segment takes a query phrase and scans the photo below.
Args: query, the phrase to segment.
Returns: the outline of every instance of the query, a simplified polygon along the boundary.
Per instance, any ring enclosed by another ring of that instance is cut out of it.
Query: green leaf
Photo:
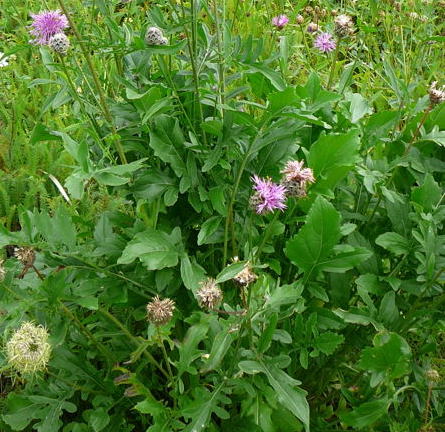
[[[387,414],[388,403],[386,399],[380,399],[373,401],[364,403],[355,409],[351,412],[345,413],[340,415],[341,420],[349,426],[360,429],[362,429],[374,423],[382,417]]]
[[[242,271],[245,266],[246,263],[244,261],[240,261],[234,263],[227,266],[217,275],[216,280],[217,283],[221,283],[231,279],[237,275],[240,271]]]
[[[344,342],[344,336],[333,332],[325,332],[314,338],[313,346],[323,353],[327,355],[331,355],[338,347],[338,346]]]
[[[134,238],[127,244],[121,256],[118,260],[118,264],[128,264],[138,259],[150,270],[159,270],[168,267],[172,267],[178,265],[179,253],[178,246],[175,241],[173,231],[170,236],[166,233],[149,227],[147,230],[136,234]]]
[[[278,314],[274,312],[269,319],[268,325],[266,327],[263,332],[262,332],[258,342],[257,349],[259,353],[264,353],[269,349],[272,339],[274,333],[278,322]]]
[[[199,283],[204,279],[205,275],[205,270],[199,265],[195,261],[193,257],[192,262],[187,254],[186,256],[181,259],[181,267],[180,269],[183,282],[186,288],[194,292],[199,288]]]
[[[359,363],[359,367],[366,370],[377,373],[384,373],[389,380],[393,380],[409,373],[410,369],[410,363],[411,351],[409,346],[405,339],[395,333],[380,333],[375,336],[373,341],[374,347],[365,348],[362,353]]]
[[[438,204],[443,192],[440,186],[436,182],[431,174],[427,174],[423,183],[422,186],[414,188],[412,192],[411,197],[412,201],[418,204],[426,211],[430,211]]]
[[[205,365],[202,371],[204,373],[216,369],[220,365],[228,351],[231,345],[236,339],[239,336],[235,333],[228,332],[228,329],[224,329],[217,334],[213,342],[211,351],[208,360]]]
[[[93,410],[89,410],[88,421],[89,425],[93,428],[94,432],[99,432],[103,430],[109,423],[110,421],[110,417],[104,408],[100,407]]]
[[[360,142],[356,129],[341,135],[337,134],[323,135],[311,146],[308,158],[308,165],[313,169],[315,177],[317,181],[314,186],[315,190],[322,191],[332,189],[348,172],[360,159],[358,153]]]
[[[207,243],[212,240],[212,237],[219,228],[223,218],[219,216],[213,216],[205,221],[202,225],[200,231],[198,235],[198,239],[197,243],[199,246]]]
[[[408,240],[404,237],[394,232],[387,232],[377,237],[375,241],[377,244],[387,250],[388,250],[396,255],[401,255],[409,253],[410,249],[410,244]]]
[[[291,384],[295,381],[284,372],[273,365],[268,365],[262,364],[263,368],[263,371],[266,375],[270,384],[277,394],[278,399],[283,405],[286,408],[297,418],[302,422],[307,432],[310,430],[309,421],[310,423],[310,418],[309,405],[306,399],[306,392],[298,387]]]
[[[318,267],[320,271],[343,273],[358,265],[364,261],[371,257],[372,253],[365,248],[357,247],[350,251],[337,254],[332,258],[326,260],[320,263]]]
[[[302,270],[309,274],[316,271],[318,266],[326,260],[332,252],[334,247],[338,242],[341,236],[340,229],[340,215],[332,205],[322,197],[318,196],[311,208],[307,216],[306,223],[300,230],[286,245],[286,254],[290,260]]]

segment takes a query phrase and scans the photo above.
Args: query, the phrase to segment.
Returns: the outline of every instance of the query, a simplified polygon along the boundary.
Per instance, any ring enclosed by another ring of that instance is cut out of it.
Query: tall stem
[[[60,7],[67,18],[71,28],[75,36],[79,43],[79,45],[87,63],[89,69],[99,96],[101,107],[104,115],[112,130],[113,135],[117,135],[116,130],[112,116],[107,104],[105,94],[100,82],[87,47],[84,42],[76,25],[74,20],[72,20],[63,0],[58,0]],[[126,164],[127,161],[123,147],[119,139],[116,139],[114,142],[122,164]]]

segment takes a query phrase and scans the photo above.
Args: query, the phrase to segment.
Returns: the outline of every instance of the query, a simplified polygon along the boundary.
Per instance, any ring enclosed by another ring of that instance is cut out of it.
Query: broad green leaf
[[[374,423],[382,417],[387,414],[388,403],[386,399],[380,399],[373,401],[364,403],[355,409],[351,412],[345,413],[340,415],[341,420],[349,426],[360,429],[362,429]]]
[[[394,232],[387,232],[377,237],[375,241],[377,244],[387,250],[388,250],[396,255],[401,255],[409,253],[410,249],[410,242],[404,237]]]
[[[242,271],[245,266],[246,263],[244,261],[240,261],[234,263],[227,266],[217,275],[216,280],[217,283],[221,283],[231,279],[237,275],[240,271]]]
[[[194,292],[199,288],[199,283],[204,279],[205,275],[205,271],[200,265],[196,263],[194,259],[190,260],[190,257],[187,255],[181,259],[181,266],[180,270],[182,279],[184,284],[186,288]]]
[[[334,272],[339,273],[343,273],[348,270],[367,260],[372,254],[370,251],[364,248],[359,247],[357,248],[352,248],[352,251],[340,253],[320,263],[318,267],[320,271]]]
[[[327,355],[331,355],[338,347],[338,346],[344,342],[344,338],[343,335],[332,332],[324,332],[319,335],[315,338],[313,343],[314,347],[323,353]]]
[[[236,339],[238,337],[237,333],[232,333],[224,329],[218,333],[213,342],[212,347],[209,358],[204,367],[202,371],[204,373],[216,369],[220,365],[228,351],[231,345]]]
[[[443,193],[442,189],[436,182],[431,174],[427,174],[423,183],[422,186],[414,188],[412,192],[411,197],[412,201],[418,204],[426,211],[431,211],[434,207],[438,205],[440,199]]]
[[[178,246],[172,237],[166,233],[152,228],[148,228],[144,231],[136,234],[134,238],[126,246],[121,256],[118,260],[118,264],[128,264],[138,259],[150,270],[158,270],[167,267],[172,267],[178,265],[179,253]]]
[[[286,245],[286,254],[290,260],[302,270],[307,273],[311,273],[317,271],[317,267],[329,257],[332,252],[334,247],[338,242],[341,236],[340,229],[340,215],[332,205],[322,197],[318,196],[311,208],[307,216],[306,223],[300,230]]]
[[[274,313],[270,317],[266,327],[263,331],[259,339],[257,347],[258,352],[262,353],[266,352],[269,348],[272,341],[272,338],[276,328],[278,321],[278,314]]]
[[[207,243],[211,241],[212,237],[221,225],[223,218],[219,216],[213,216],[205,221],[202,225],[200,231],[198,235],[198,239],[197,243],[199,246]]]

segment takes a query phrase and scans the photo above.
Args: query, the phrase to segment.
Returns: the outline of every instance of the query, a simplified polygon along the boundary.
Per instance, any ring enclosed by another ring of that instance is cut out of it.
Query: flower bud
[[[48,44],[51,49],[55,52],[61,55],[66,55],[68,51],[70,46],[70,42],[68,37],[63,33],[57,33],[49,39],[49,43]]]
[[[149,45],[166,45],[168,42],[167,38],[164,37],[162,30],[157,27],[149,27],[147,30],[145,37],[145,42]]]

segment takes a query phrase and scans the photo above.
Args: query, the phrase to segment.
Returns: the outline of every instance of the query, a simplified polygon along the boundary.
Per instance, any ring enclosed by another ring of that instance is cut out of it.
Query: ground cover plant
[[[445,144],[444,1],[312,1],[196,0],[144,1],[62,0],[17,2],[5,0],[0,5],[0,80],[2,92],[0,103],[0,431],[78,432],[95,431],[213,431],[320,432],[349,430],[407,432],[444,430],[445,320],[444,148]]]

